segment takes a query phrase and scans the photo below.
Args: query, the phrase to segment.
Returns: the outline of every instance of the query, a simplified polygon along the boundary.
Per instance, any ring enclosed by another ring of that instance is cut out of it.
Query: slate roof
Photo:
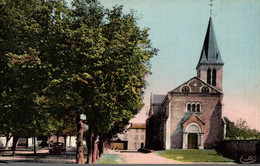
[[[198,63],[196,69],[198,69],[201,64],[217,64],[224,65],[224,63],[221,57],[218,47],[217,43],[213,26],[212,18],[210,17],[206,34],[204,41],[203,46],[201,53],[201,55]]]
[[[163,101],[166,95],[157,94],[153,94],[153,99],[152,104],[161,104]]]

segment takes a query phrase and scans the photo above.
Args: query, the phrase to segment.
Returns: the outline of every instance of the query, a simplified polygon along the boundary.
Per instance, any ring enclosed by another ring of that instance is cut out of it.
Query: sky
[[[147,79],[149,85],[145,90],[144,100],[145,106],[135,118],[130,121],[134,123],[144,123],[146,119],[146,113],[149,109],[151,93],[156,94],[166,94],[188,80],[196,75],[196,66],[199,60],[200,55],[210,15],[210,1],[204,0],[131,0],[100,0],[101,4],[108,9],[115,5],[123,5],[124,13],[129,13],[131,9],[135,10],[137,15],[140,19],[137,22],[139,27],[144,28],[150,28],[149,32],[153,47],[159,49],[158,55],[151,59],[152,69],[151,67],[152,74]],[[250,128],[254,128],[260,130],[260,50],[260,0],[214,0],[212,10],[212,18],[217,41],[221,56],[225,64],[223,68],[223,91],[224,95],[223,104],[223,116],[227,116],[231,120],[235,122],[240,118],[246,120]]]

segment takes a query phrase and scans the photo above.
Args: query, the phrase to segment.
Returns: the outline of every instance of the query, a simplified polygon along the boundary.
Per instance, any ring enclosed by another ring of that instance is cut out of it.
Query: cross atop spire
[[[212,4],[213,0],[209,0],[211,1],[209,5],[210,7],[210,17],[212,15],[212,11],[213,3]]]

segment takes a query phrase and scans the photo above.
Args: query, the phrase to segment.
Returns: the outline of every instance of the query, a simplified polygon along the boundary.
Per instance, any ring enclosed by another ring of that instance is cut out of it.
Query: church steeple
[[[214,30],[213,25],[212,19],[210,16],[206,34],[203,45],[199,61],[196,68],[197,70],[197,76],[202,80],[222,91],[222,67],[224,63],[221,57],[218,47]]]
[[[217,43],[213,26],[212,19],[211,17],[210,17],[206,34],[204,41],[203,46],[200,57],[199,62],[196,68],[197,69],[198,69],[200,65],[205,64],[215,64],[224,65],[224,63],[221,57],[218,47]]]

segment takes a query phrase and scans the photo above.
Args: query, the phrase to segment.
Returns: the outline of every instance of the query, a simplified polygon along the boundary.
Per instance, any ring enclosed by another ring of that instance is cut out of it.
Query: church
[[[222,117],[222,106],[223,94],[222,90],[223,72],[223,67],[224,63],[222,59],[219,51],[213,26],[212,18],[210,17],[200,57],[196,68],[197,72],[197,76],[193,77],[176,88],[163,95],[152,94],[150,101],[150,108],[148,117],[146,121],[146,148],[151,149],[211,149],[224,139],[225,131],[225,123]]]

